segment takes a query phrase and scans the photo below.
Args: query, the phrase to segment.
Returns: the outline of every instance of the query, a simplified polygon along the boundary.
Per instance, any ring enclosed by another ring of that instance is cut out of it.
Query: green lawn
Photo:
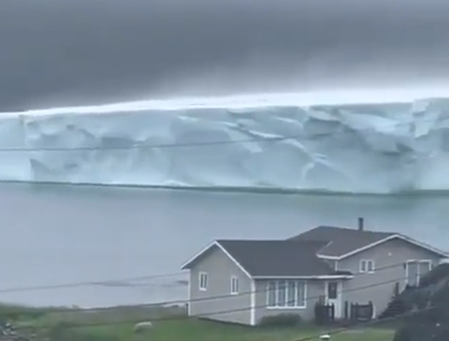
[[[0,307],[0,315],[12,309],[15,313],[14,323],[25,333],[30,328],[38,332],[37,341],[292,341],[308,337],[313,337],[326,332],[328,328],[322,329],[318,327],[306,325],[295,328],[257,327],[249,327],[225,324],[194,319],[187,319],[182,308],[178,307],[165,308],[161,307],[146,308],[132,307],[119,307],[96,312],[82,312],[70,309],[57,311],[50,308],[31,310],[21,307]],[[330,341],[391,341],[393,336],[393,328],[376,328],[346,331],[334,335]],[[124,321],[146,321],[154,320],[152,329],[144,334],[138,335],[133,333],[134,322],[126,323]]]
[[[140,335],[136,335],[132,332],[133,328],[133,324],[122,324],[106,326],[78,328],[74,328],[67,334],[73,336],[67,337],[67,341],[127,341],[291,341],[321,334],[324,330],[314,327],[284,328],[254,328],[237,326],[197,320],[180,320],[178,321],[163,321],[154,323],[153,329],[145,334]],[[376,329],[367,329],[347,331],[333,335],[331,341],[392,341],[393,331],[375,328]],[[66,341],[64,338],[57,341]]]

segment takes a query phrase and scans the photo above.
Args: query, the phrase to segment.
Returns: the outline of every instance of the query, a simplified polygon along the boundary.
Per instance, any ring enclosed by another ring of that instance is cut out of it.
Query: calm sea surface
[[[65,305],[98,306],[145,303],[186,298],[187,287],[179,282],[187,277],[179,271],[181,263],[215,238],[285,238],[319,224],[355,226],[358,215],[365,217],[366,228],[401,232],[448,251],[448,196],[345,196],[232,193],[189,191],[13,184],[0,184],[0,261],[2,272],[0,284],[0,301],[39,305]],[[27,287],[100,281],[112,281],[106,284],[82,285],[55,289],[7,291]],[[162,274],[174,274],[170,276],[143,280],[129,280],[130,277],[152,276]]]

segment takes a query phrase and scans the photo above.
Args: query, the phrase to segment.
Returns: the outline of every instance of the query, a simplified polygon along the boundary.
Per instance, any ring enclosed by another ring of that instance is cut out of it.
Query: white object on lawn
[[[140,322],[134,325],[133,331],[134,333],[138,333],[150,330],[153,326],[151,322],[150,321],[146,321],[144,322]]]

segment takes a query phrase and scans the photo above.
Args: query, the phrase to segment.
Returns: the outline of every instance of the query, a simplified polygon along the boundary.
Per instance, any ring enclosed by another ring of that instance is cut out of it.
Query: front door
[[[325,291],[326,303],[329,304],[333,304],[335,308],[334,310],[335,314],[335,318],[341,318],[342,316],[342,282],[338,281],[327,281],[325,284]]]

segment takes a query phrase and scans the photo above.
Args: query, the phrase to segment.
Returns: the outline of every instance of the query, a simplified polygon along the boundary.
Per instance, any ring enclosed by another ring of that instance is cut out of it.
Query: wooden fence
[[[315,323],[319,325],[323,325],[330,324],[335,322],[335,308],[334,304],[326,304],[319,302],[317,302],[315,306]]]
[[[370,301],[366,304],[351,303],[346,300],[344,310],[344,318],[351,321],[356,322],[363,322],[368,321],[372,319],[374,315],[374,309],[373,305]]]
[[[374,307],[371,301],[366,304],[351,303],[346,300],[344,307],[344,313],[342,316],[341,321],[344,322],[350,321],[351,322],[364,322],[373,319],[374,315]],[[332,304],[327,304],[321,301],[318,301],[315,306],[315,323],[319,325],[324,325],[336,323],[335,312],[336,307]]]

